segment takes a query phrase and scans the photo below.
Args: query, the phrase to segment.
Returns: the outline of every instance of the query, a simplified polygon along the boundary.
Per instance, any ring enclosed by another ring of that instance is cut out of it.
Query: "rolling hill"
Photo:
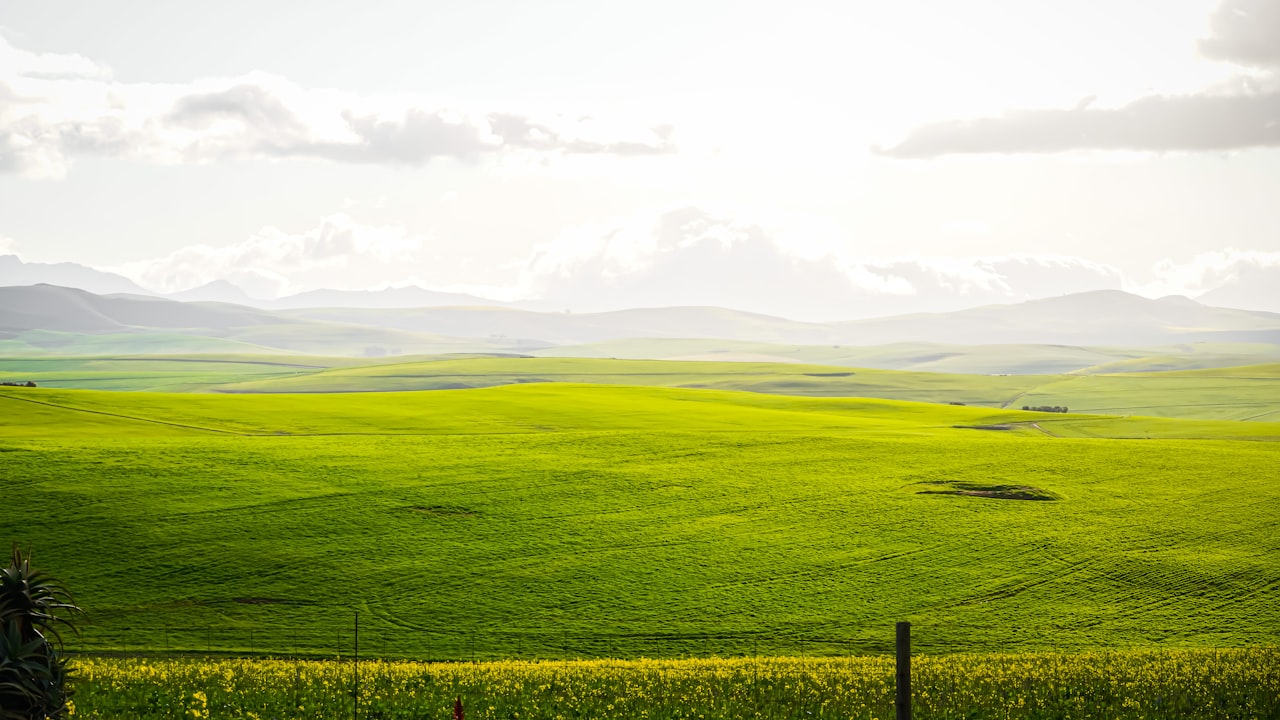
[[[1280,614],[1271,599],[1280,567],[1273,530],[1280,499],[1271,469],[1280,464],[1280,424],[1072,416],[884,401],[597,385],[529,384],[475,390],[311,395],[182,395],[0,388],[0,449],[6,497],[0,537],[36,547],[43,566],[68,582],[93,619],[77,648],[331,653],[356,610],[367,650],[434,658],[604,656],[878,651],[894,621],[909,619],[920,652],[1063,650],[1136,646],[1217,647],[1277,643]],[[122,561],[103,562],[102,547]]]
[[[915,342],[870,346],[846,345],[792,345],[731,340],[640,338],[531,350],[527,353],[539,357],[571,357],[728,362],[732,361],[800,363],[928,372],[980,374],[1043,374],[1152,371],[1236,366],[1280,359],[1280,344],[1260,343],[1214,343],[1204,342],[1147,347],[1023,344],[959,345]]]
[[[1184,297],[1169,297],[1153,300],[1114,290],[1102,290],[1007,305],[994,305],[948,313],[909,315],[835,324],[837,329],[859,345],[917,341],[965,344],[1016,343],[1098,345],[1156,345],[1183,342],[1280,342],[1280,313],[1210,307]]]
[[[710,307],[636,309],[596,314],[547,313],[497,307],[315,308],[275,311],[221,302],[186,302],[136,295],[97,295],[68,288],[40,285],[0,288],[0,355],[57,354],[61,355],[219,352],[306,353],[358,356],[496,352],[566,356],[807,363],[942,372],[1034,374],[1140,371],[1238,365],[1280,359],[1280,314],[1207,307],[1181,297],[1152,301],[1117,292],[1100,292],[937,315],[918,315],[848,323],[818,324]]]
[[[444,355],[389,359],[326,358],[309,356],[216,355],[73,358],[0,358],[0,381],[24,383],[30,380],[49,388],[248,394],[298,394],[373,393],[480,388],[508,385],[581,383],[737,391],[805,397],[877,398],[998,408],[1030,406],[1066,406],[1075,412],[1179,418],[1245,420],[1280,420],[1280,382],[1273,364],[1179,372],[1136,372],[1112,374],[1004,375],[953,374],[784,363],[629,360],[480,355]]]
[[[346,355],[457,352],[493,349],[494,343],[377,327],[332,323],[294,317],[241,305],[213,302],[183,302],[141,295],[97,295],[80,290],[48,285],[23,287],[0,287],[0,352],[15,354],[44,351],[68,354],[171,352],[211,351],[215,352],[284,351]],[[157,334],[165,337],[165,342],[155,342]]]
[[[294,316],[458,336],[515,338],[528,346],[582,344],[636,338],[703,338],[784,344],[865,346],[905,342],[922,342],[967,345],[992,344],[1151,345],[1211,341],[1280,343],[1280,314],[1208,307],[1186,298],[1147,299],[1119,291],[1097,291],[1011,305],[997,305],[947,313],[898,316],[841,323],[806,323],[719,308],[658,308],[582,314],[546,313],[506,309],[456,307],[382,311],[351,309],[311,309],[294,311]]]

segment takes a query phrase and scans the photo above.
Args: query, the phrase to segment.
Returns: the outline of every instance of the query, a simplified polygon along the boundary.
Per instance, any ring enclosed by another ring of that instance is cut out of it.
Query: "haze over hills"
[[[274,309],[325,308],[336,307],[345,308],[389,309],[446,306],[505,305],[497,301],[466,294],[439,292],[417,287],[397,287],[380,290],[314,290],[291,295],[268,301],[260,301],[262,306]]]
[[[179,301],[132,294],[98,295],[81,290],[49,285],[23,287],[0,287],[0,353],[43,351],[71,354],[174,352],[261,352],[290,351],[319,354],[348,355],[460,352],[495,349],[489,343],[378,327],[322,322],[229,303]],[[202,341],[191,348],[193,337]]]
[[[1181,296],[1152,300],[1119,291],[1096,291],[1010,305],[995,305],[947,313],[910,315],[837,323],[809,323],[719,308],[697,307],[651,308],[602,313],[546,313],[494,308],[425,308],[381,312],[346,309],[308,309],[291,313],[300,317],[450,335],[517,338],[528,344],[590,343],[629,338],[705,338],[795,344],[877,345],[901,342],[926,342],[967,344],[1019,343],[1093,345],[1125,345],[1227,340],[1269,342],[1280,341],[1280,314],[1208,307]]]
[[[29,263],[12,254],[0,256],[0,286],[24,286],[47,284],[78,288],[99,294],[128,293],[168,298],[173,300],[226,302],[268,309],[346,308],[385,309],[409,309],[430,307],[491,306],[548,312],[576,306],[545,298],[503,301],[471,294],[439,291],[413,285],[359,290],[321,288],[270,298],[252,295],[231,280],[219,279],[179,292],[165,293],[149,290],[122,275],[71,262],[49,263]],[[1212,289],[1195,296],[1196,302],[1208,306],[1280,313],[1280,266],[1244,265],[1223,276]],[[885,294],[872,304],[883,308],[882,316],[898,316],[916,312],[900,297]],[[974,295],[957,291],[950,310],[933,314],[947,314],[961,309],[978,310],[984,298],[997,299],[997,295]],[[845,317],[869,321],[867,297],[859,295]],[[1019,296],[1033,302],[1074,296],[1085,292],[1038,298],[1023,291]],[[1050,284],[1043,293],[1065,292],[1065,286],[1053,290]],[[1103,293],[1119,293],[1119,290],[1096,290]],[[679,306],[687,303],[673,302],[669,306]]]
[[[1274,311],[1280,308],[1280,267],[1252,267],[1233,277],[1232,281],[1197,297],[1198,301],[1208,305],[1246,309]]]
[[[100,295],[65,287],[41,285],[0,288],[0,354],[51,353],[75,354],[179,352],[294,352],[354,356],[472,352],[505,352],[694,359],[786,360],[943,371],[996,372],[1060,372],[1113,363],[1135,363],[1131,369],[1205,367],[1240,360],[1258,362],[1271,359],[1280,343],[1280,314],[1209,307],[1186,298],[1147,299],[1117,291],[1103,291],[939,314],[922,314],[843,323],[809,323],[712,307],[647,308],[603,313],[555,313],[475,306],[401,309],[334,308],[275,311],[221,302],[187,302],[130,294]],[[1152,364],[1151,355],[1178,356],[1177,362]],[[869,352],[870,347],[903,343],[909,346]]]
[[[443,307],[378,311],[366,309],[338,308],[303,309],[286,313],[291,316],[334,322],[341,322],[448,335],[505,339],[517,345],[532,347],[586,343],[625,338],[707,338],[812,344],[839,342],[837,335],[830,326],[714,307],[641,308],[601,313],[542,312],[496,307]]]
[[[981,374],[1038,374],[1132,372],[1216,368],[1280,360],[1280,343],[1189,343],[1148,347],[1047,344],[987,344],[971,345],[919,342],[907,342],[873,346],[781,344],[731,340],[644,338],[554,347],[529,353],[539,357],[560,357],[811,364],[942,373]]]
[[[17,255],[0,255],[0,286],[24,286],[47,284],[77,288],[98,294],[121,293],[152,294],[124,276],[99,270],[73,262],[51,263],[25,263]]]
[[[834,324],[841,331],[855,335],[857,345],[918,341],[953,343],[1025,343],[1120,344],[1124,345],[1206,341],[1280,341],[1280,314],[1207,306],[1185,297],[1174,296],[1153,300],[1116,290],[1102,290],[1007,305],[993,305],[948,313],[906,315]]]
[[[266,309],[286,309],[322,307],[379,308],[405,308],[462,305],[506,305],[498,301],[467,294],[440,292],[417,287],[396,287],[379,290],[342,290],[324,289],[301,292],[272,299],[253,297],[237,285],[227,280],[217,280],[180,292],[167,294],[151,292],[121,275],[70,262],[52,264],[24,262],[15,255],[0,255],[0,287],[14,287],[47,284],[80,289],[97,294],[126,293],[166,298],[174,300],[234,303]]]

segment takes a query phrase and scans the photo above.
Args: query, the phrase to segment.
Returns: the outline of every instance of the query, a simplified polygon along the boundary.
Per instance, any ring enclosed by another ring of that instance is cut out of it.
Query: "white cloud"
[[[15,239],[0,235],[0,255],[18,255],[18,243]]]
[[[1185,295],[1209,305],[1275,312],[1280,312],[1280,252],[1269,252],[1229,249],[1199,254],[1185,261],[1165,259],[1154,264],[1151,281],[1133,284],[1128,290],[1153,297],[1168,295]]]
[[[60,177],[76,155],[118,156],[163,163],[195,163],[242,159],[312,158],[341,162],[422,165],[441,157],[466,159],[512,155],[635,155],[673,151],[671,126],[617,121],[578,114],[473,107],[420,97],[362,96],[338,91],[305,89],[285,79],[261,73],[168,85],[113,82],[107,69],[81,56],[31,53],[12,47],[0,36],[0,171],[35,177]]]
[[[894,158],[930,158],[955,154],[997,154],[1052,153],[1081,150],[1157,152],[1178,151],[1197,152],[1280,146],[1280,82],[1271,69],[1280,68],[1280,3],[1275,0],[1224,0],[1210,19],[1212,34],[1198,42],[1204,56],[1258,68],[1263,72],[1242,74],[1220,87],[1179,94],[1148,94],[1115,107],[1095,107],[1093,95],[1080,100],[1070,109],[1020,108],[989,117],[931,122],[915,127],[902,141],[886,149],[874,148],[877,153]]]
[[[402,227],[364,225],[355,222],[344,213],[325,217],[316,227],[297,233],[289,233],[274,227],[266,227],[241,242],[226,246],[193,245],[182,248],[164,257],[124,264],[110,269],[133,279],[144,287],[163,293],[178,292],[221,279],[238,285],[252,296],[270,298],[314,288],[359,289],[401,281],[403,274],[411,273],[417,263],[422,240],[409,236]]]
[[[1224,0],[1210,18],[1211,36],[1199,41],[1199,51],[1209,57],[1248,66],[1265,67],[1280,67],[1280,3],[1273,0]]]
[[[190,245],[166,256],[110,268],[157,292],[183,291],[215,280],[229,280],[254,297],[269,298],[323,288],[354,290],[412,286],[452,292],[464,292],[503,301],[527,301],[547,309],[569,308],[584,312],[671,305],[719,306],[805,320],[832,321],[915,312],[935,312],[1106,289],[1122,289],[1149,297],[1177,294],[1203,297],[1211,304],[1279,310],[1280,253],[1230,250],[1202,254],[1186,261],[1162,260],[1151,269],[1151,279],[1142,282],[1105,263],[1069,255],[1025,253],[963,257],[945,255],[877,257],[855,253],[827,226],[810,218],[766,214],[759,218],[686,206],[675,210],[637,214],[610,224],[572,227],[535,249],[519,267],[519,280],[509,285],[449,284],[450,270],[429,263],[431,239],[412,236],[403,227],[360,224],[344,213],[326,217],[315,227],[294,233],[269,226],[240,242],[226,246]]]
[[[900,144],[878,152],[896,158],[929,158],[950,154],[995,153],[1051,153],[1078,150],[1145,151],[1217,151],[1280,145],[1280,93],[1274,89],[1227,94],[1155,95],[1140,98],[1119,108],[1090,108],[1066,110],[1013,110],[996,117],[930,123],[914,129]]]
[[[1199,254],[1188,260],[1182,261],[1166,258],[1155,263],[1152,269],[1153,279],[1147,282],[1134,283],[1129,286],[1129,290],[1150,296],[1177,295],[1196,296],[1222,287],[1262,269],[1280,268],[1280,252],[1245,251],[1227,248],[1223,250]],[[1277,304],[1280,304],[1280,288],[1276,288]]]
[[[111,79],[112,73],[108,67],[78,54],[38,53],[23,51],[12,47],[0,35],[0,68],[5,68],[8,74],[20,77],[37,79],[106,81]]]
[[[517,295],[586,311],[650,305],[717,305],[809,320],[835,320],[903,312],[928,311],[999,302],[1010,302],[1088,290],[1119,288],[1124,280],[1114,267],[1070,256],[1020,254],[971,258],[939,257],[868,258],[853,254],[836,238],[810,235],[777,217],[761,222],[689,207],[664,213],[635,216],[614,225],[571,228],[554,241],[537,248],[524,269]],[[799,228],[813,230],[811,222],[801,222]]]

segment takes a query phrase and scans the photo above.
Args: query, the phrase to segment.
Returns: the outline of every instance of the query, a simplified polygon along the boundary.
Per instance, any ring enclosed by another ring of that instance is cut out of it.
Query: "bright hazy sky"
[[[817,320],[957,307],[1116,286],[1148,295],[1199,294],[1247,278],[1280,278],[1280,0],[1094,0],[1049,3],[1009,0],[858,2],[389,2],[217,2],[16,0],[0,5],[0,250],[33,262],[71,261],[125,274],[151,290],[171,293],[223,278],[262,298],[322,287],[357,289],[409,284],[585,310],[644,305],[714,304]]]

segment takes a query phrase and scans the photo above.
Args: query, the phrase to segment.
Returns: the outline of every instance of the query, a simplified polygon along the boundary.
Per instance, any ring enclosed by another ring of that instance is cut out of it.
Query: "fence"
[[[1280,649],[1099,651],[1082,654],[994,655],[911,655],[910,625],[899,623],[896,636],[881,625],[880,636],[898,655],[813,658],[814,652],[842,648],[830,638],[786,638],[804,657],[727,658],[717,647],[741,647],[746,639],[738,634],[640,637],[672,652],[695,645],[725,659],[572,661],[580,657],[608,657],[588,650],[606,646],[599,637],[561,634],[566,662],[510,663],[365,663],[363,659],[380,656],[380,636],[367,636],[354,618],[342,645],[322,655],[342,662],[304,662],[306,658],[248,662],[152,660],[149,653],[144,661],[80,658],[76,702],[86,717],[167,720],[256,716],[320,720],[448,717],[456,698],[465,698],[471,717],[704,717],[708,720],[753,717],[769,720],[810,720],[823,717],[866,718],[955,717],[1043,718],[1058,717],[1168,718],[1215,720],[1232,717],[1280,717]],[[207,648],[188,650],[187,654],[245,654],[234,634],[256,641],[259,629],[205,627]],[[517,637],[549,643],[553,634],[530,633],[486,637],[486,648]],[[457,647],[466,636],[441,634],[442,645]],[[765,638],[755,638],[759,655],[779,654],[766,648]],[[254,655],[287,655],[253,647]],[[187,630],[159,628],[176,638]],[[451,652],[452,657],[414,658],[467,660]]]
[[[880,627],[878,636],[868,633],[774,635],[746,632],[704,632],[675,630],[658,634],[588,632],[542,628],[519,630],[454,631],[415,629],[363,624],[359,630],[359,652],[364,657],[394,660],[446,661],[599,659],[629,657],[670,658],[764,656],[837,656],[893,653],[893,638]],[[354,616],[322,627],[256,624],[216,625],[85,625],[79,636],[66,636],[66,650],[73,654],[172,657],[190,656],[265,657],[311,659],[348,657],[356,652]]]
[[[898,720],[910,720],[909,624],[897,625],[897,694],[875,679],[889,669],[887,659],[811,659],[673,660],[572,662],[538,662],[531,664],[468,665],[464,664],[416,665],[440,670],[416,670],[406,675],[379,661],[369,667],[369,677],[362,673],[361,658],[371,647],[356,615],[351,626],[351,646],[338,662],[311,664],[293,659],[258,662],[262,670],[243,670],[247,666],[156,661],[152,655],[177,656],[172,645],[165,652],[149,650],[138,672],[100,683],[101,670],[88,670],[91,679],[80,690],[87,709],[96,717],[155,717],[168,720],[181,716],[210,717],[211,707],[229,716],[252,711],[294,712],[310,706],[324,717],[387,717],[390,712],[411,712],[391,702],[416,704],[413,716],[452,697],[484,701],[491,717],[500,704],[507,716],[527,716],[530,710],[547,711],[571,698],[592,716],[616,716],[618,711],[659,712],[659,716],[691,716],[715,709],[737,717],[743,712],[764,719],[808,719],[850,704],[872,702],[882,714],[896,710]],[[841,692],[827,683],[857,666],[861,671],[861,692]],[[237,675],[270,673],[270,686],[233,680],[231,666]],[[836,648],[831,639],[805,638],[799,648]],[[205,626],[206,657],[214,653],[214,627]],[[171,641],[194,629],[159,628]],[[697,641],[742,641],[737,635],[704,636]],[[210,675],[191,670],[201,666],[221,667]],[[513,682],[511,673],[524,674],[526,682]],[[243,628],[238,631],[255,639],[255,630]],[[138,656],[121,645],[118,652]]]

